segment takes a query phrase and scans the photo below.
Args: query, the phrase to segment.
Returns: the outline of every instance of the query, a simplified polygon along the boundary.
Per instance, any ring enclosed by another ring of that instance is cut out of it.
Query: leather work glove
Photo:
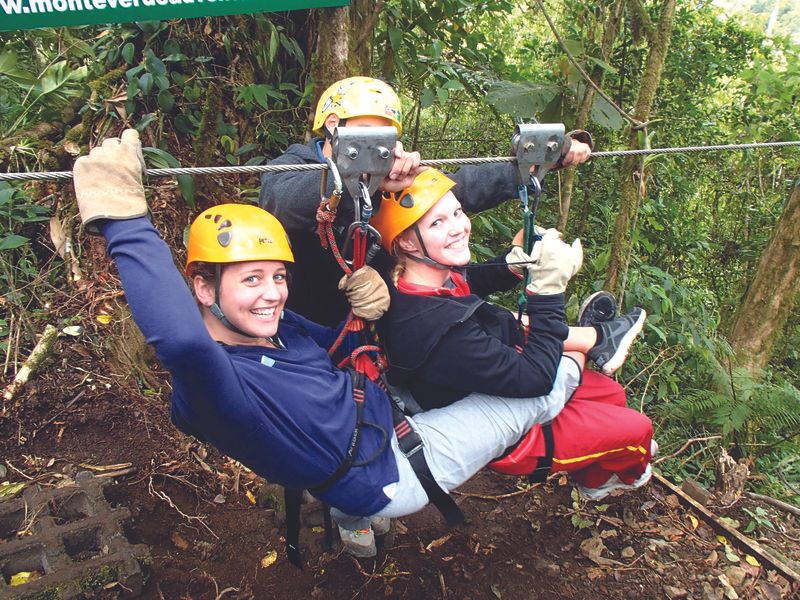
[[[524,252],[522,245],[524,242],[524,230],[521,229],[515,236],[512,241],[513,246],[505,258],[509,270],[521,278],[523,277],[527,268],[533,261],[530,255]],[[547,230],[536,225],[534,228],[536,235],[544,235]],[[518,264],[520,263],[529,263],[527,264]]]
[[[342,277],[337,287],[344,292],[352,308],[354,315],[369,321],[375,321],[382,317],[390,305],[390,296],[386,284],[376,270],[369,266],[365,266],[355,271],[351,276]]]
[[[564,293],[568,282],[578,271],[582,265],[583,255],[581,242],[578,238],[570,245],[561,240],[561,233],[554,229],[548,229],[540,241],[534,245],[531,258],[536,262],[528,266],[531,280],[526,289],[527,293],[547,295]]]
[[[138,130],[126,129],[119,138],[106,138],[101,145],[92,149],[88,156],[78,157],[73,169],[74,186],[81,218],[84,225],[90,233],[99,233],[97,224],[91,225],[94,221],[105,219],[121,220],[147,215],[147,207],[142,180],[142,175],[145,167]]]

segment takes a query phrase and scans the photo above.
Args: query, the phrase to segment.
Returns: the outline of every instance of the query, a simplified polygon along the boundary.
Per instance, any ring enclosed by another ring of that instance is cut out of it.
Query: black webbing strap
[[[364,404],[364,386],[365,378],[363,374],[350,370],[353,383],[353,397],[356,407],[356,422],[349,447],[342,462],[335,472],[319,485],[308,488],[311,493],[318,494],[327,490],[349,470],[357,453],[360,442],[361,430],[363,422]],[[299,549],[300,511],[303,490],[284,488],[284,493],[286,516],[286,551],[290,562],[302,570],[303,564]],[[323,506],[325,522],[325,541],[327,546],[332,546],[332,526],[327,506]]]
[[[393,419],[395,432],[397,436],[400,450],[408,460],[427,495],[430,501],[441,513],[449,525],[457,525],[465,520],[463,513],[449,494],[440,487],[433,476],[424,457],[422,438],[411,426],[407,418],[397,406],[393,404]]]
[[[353,370],[349,370],[353,383],[353,397],[356,407],[356,421],[351,440],[350,445],[341,463],[335,472],[319,485],[308,488],[311,493],[317,495],[327,490],[339,480],[350,468],[356,456],[360,442],[361,432],[363,421],[365,392],[364,390],[365,378],[364,374]]]
[[[528,476],[529,483],[541,483],[546,481],[547,477],[551,470],[552,466],[554,451],[554,442],[552,428],[552,421],[541,424],[541,431],[544,437],[545,449],[545,455],[537,460],[537,466]]]
[[[284,487],[284,496],[286,516],[286,552],[290,563],[300,569],[304,568],[299,548],[300,512],[301,507],[303,490],[294,488]]]

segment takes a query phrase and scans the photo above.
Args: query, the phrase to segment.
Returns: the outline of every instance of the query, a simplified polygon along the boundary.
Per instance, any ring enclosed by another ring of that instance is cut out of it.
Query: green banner
[[[170,19],[282,11],[298,9],[348,5],[350,0],[0,0],[0,31],[8,31],[38,28]]]

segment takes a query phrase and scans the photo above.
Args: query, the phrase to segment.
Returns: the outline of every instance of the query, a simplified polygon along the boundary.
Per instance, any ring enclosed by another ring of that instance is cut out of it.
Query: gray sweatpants
[[[425,458],[432,474],[441,487],[447,491],[457,488],[518,440],[535,424],[549,421],[556,417],[581,381],[581,370],[577,363],[568,357],[562,357],[553,388],[548,395],[534,398],[510,398],[474,393],[449,406],[420,413],[409,419],[423,441]],[[397,438],[393,434],[391,442],[399,473],[399,481],[386,487],[384,491],[391,500],[376,516],[401,517],[418,511],[428,504],[428,498],[408,460],[399,450]],[[331,514],[340,527],[353,530],[369,528],[370,517],[350,516],[332,507]]]

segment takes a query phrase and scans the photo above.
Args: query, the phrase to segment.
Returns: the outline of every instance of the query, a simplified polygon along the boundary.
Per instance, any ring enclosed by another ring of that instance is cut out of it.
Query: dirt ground
[[[0,424],[3,462],[10,482],[35,478],[39,485],[64,485],[77,471],[117,465],[111,472],[125,470],[107,489],[108,500],[133,512],[125,531],[130,542],[149,546],[145,598],[185,599],[250,598],[441,598],[445,599],[598,598],[786,598],[791,596],[789,583],[773,571],[749,563],[744,550],[722,544],[714,532],[659,485],[616,497],[601,505],[578,501],[565,477],[555,477],[542,488],[517,489],[518,480],[484,471],[461,489],[457,498],[470,523],[454,528],[447,527],[433,508],[399,521],[392,548],[381,548],[376,559],[354,559],[336,549],[325,552],[318,504],[305,505],[302,538],[306,567],[302,572],[289,564],[284,553],[279,491],[211,449],[177,432],[168,421],[168,381],[152,360],[153,373],[120,384],[116,374],[100,371],[95,348],[70,338],[61,339],[45,374],[31,382]],[[758,528],[759,540],[789,560],[800,560],[800,524],[791,515],[779,514],[765,504],[765,518],[774,526]],[[744,526],[757,507],[743,500],[726,514]],[[116,598],[119,590],[99,590],[94,598]]]
[[[397,522],[393,544],[379,549],[377,558],[356,560],[336,549],[325,551],[319,504],[305,505],[302,542],[306,566],[301,572],[285,558],[280,491],[225,457],[177,431],[169,421],[169,379],[145,345],[127,313],[114,270],[108,266],[101,239],[83,239],[82,267],[93,276],[57,292],[39,321],[65,327],[44,367],[5,409],[0,421],[0,481],[25,482],[29,485],[67,485],[78,471],[89,469],[114,481],[106,488],[109,501],[132,511],[125,533],[131,543],[149,546],[149,555],[141,558],[147,578],[142,598],[174,600],[270,598],[330,598],[551,599],[690,598],[706,600],[792,597],[791,583],[747,554],[746,549],[725,543],[699,516],[684,508],[673,494],[656,484],[600,504],[580,502],[566,478],[555,476],[544,486],[527,489],[516,479],[484,471],[457,492],[456,499],[468,517],[468,524],[450,529],[432,507]],[[800,572],[800,518],[744,498],[728,510],[711,510],[743,530],[754,521],[758,526],[750,535]],[[165,221],[171,224],[165,237],[177,248],[188,217],[166,201],[152,203],[161,230]],[[113,586],[86,597],[118,598],[122,590]],[[14,372],[13,360],[1,384],[6,385]],[[20,365],[29,349],[14,349]]]

